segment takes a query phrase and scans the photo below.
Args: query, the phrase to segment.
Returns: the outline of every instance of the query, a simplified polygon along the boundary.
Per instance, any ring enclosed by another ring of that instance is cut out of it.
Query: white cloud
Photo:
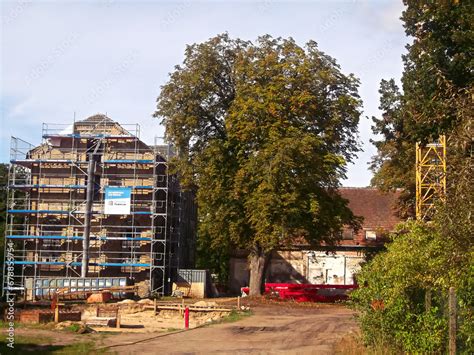
[[[13,105],[9,111],[6,114],[12,118],[15,118],[21,116],[22,116],[30,112],[31,108],[34,107],[34,100],[31,96]]]

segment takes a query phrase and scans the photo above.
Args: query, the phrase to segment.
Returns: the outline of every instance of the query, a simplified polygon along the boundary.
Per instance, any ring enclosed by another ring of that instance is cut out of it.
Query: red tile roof
[[[399,191],[385,193],[375,188],[360,188],[346,187],[339,190],[342,196],[349,201],[348,206],[356,216],[360,216],[364,218],[362,224],[362,228],[367,229],[384,229],[388,231],[392,231],[397,223],[401,221],[396,214],[397,201],[400,193]]]

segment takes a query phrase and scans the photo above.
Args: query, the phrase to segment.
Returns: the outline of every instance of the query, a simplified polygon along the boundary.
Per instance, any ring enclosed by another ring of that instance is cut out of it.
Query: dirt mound
[[[155,303],[152,300],[148,299],[141,299],[143,300],[139,300],[138,303],[141,304],[148,305],[152,305]]]
[[[135,304],[136,302],[136,301],[129,299],[125,299],[116,303],[121,304]]]
[[[193,304],[194,306],[205,307],[217,307],[218,305],[217,303],[212,301],[208,302],[204,301],[199,301]]]
[[[120,313],[123,314],[132,314],[136,313],[141,312],[144,310],[144,306],[145,305],[136,303],[137,304],[128,304],[125,306],[121,306],[120,309]]]

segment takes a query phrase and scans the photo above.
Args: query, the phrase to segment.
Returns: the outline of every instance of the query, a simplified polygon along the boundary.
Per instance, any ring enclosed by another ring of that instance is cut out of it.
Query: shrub
[[[468,353],[472,347],[471,333],[473,328],[472,305],[472,268],[467,268],[472,258],[464,251],[464,257],[453,260],[453,255],[460,255],[456,249],[456,245],[451,239],[441,236],[435,224],[428,225],[416,222],[407,222],[399,226],[398,232],[391,236],[392,242],[387,246],[387,250],[377,255],[363,267],[358,277],[360,288],[351,293],[352,304],[357,309],[365,343],[372,346],[388,346],[393,349],[411,353],[442,352],[447,348],[448,340],[447,298],[449,286],[454,286],[458,289],[460,324],[458,331],[459,349]]]

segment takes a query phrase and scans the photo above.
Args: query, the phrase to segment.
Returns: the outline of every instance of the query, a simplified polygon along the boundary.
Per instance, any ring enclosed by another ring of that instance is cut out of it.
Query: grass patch
[[[235,322],[250,316],[254,313],[250,310],[246,311],[242,311],[232,310],[228,315],[218,320],[210,322],[211,323],[206,324],[206,326],[209,325],[226,323],[230,323]]]
[[[92,342],[80,342],[82,343],[77,343],[70,345],[67,346],[52,353],[55,354],[85,354],[83,355],[89,354],[93,355],[94,354],[105,354],[107,353],[105,349],[100,350],[96,348],[95,344]]]
[[[0,336],[0,354],[21,354],[27,352],[47,353],[47,348],[51,347],[52,339],[48,337],[30,336],[25,336],[15,335],[15,340],[13,349],[7,346],[7,336],[3,332]]]
[[[75,333],[77,333],[80,328],[81,328],[80,324],[76,323],[74,323],[69,326],[62,329],[63,330]]]
[[[240,311],[232,310],[229,314],[228,316],[224,317],[219,322],[226,323],[238,321],[245,318],[250,316],[253,314],[252,311],[248,310],[249,311]]]
[[[106,350],[97,350],[94,342],[81,342],[68,345],[53,345],[53,341],[50,337],[38,336],[25,336],[15,335],[15,341],[13,350],[7,346],[6,334],[0,334],[0,354],[21,354],[30,353],[43,354],[78,354],[83,355],[102,354],[106,354]]]
[[[54,322],[46,323],[22,323],[14,321],[14,328],[16,329],[20,328],[27,329],[43,329],[50,330],[54,329],[56,324]],[[1,329],[5,329],[9,328],[9,322],[7,321],[0,320],[0,327]]]
[[[0,320],[0,328],[4,329],[9,328],[10,324],[10,321],[8,321]],[[21,323],[15,321],[14,324],[15,329],[21,327]]]

